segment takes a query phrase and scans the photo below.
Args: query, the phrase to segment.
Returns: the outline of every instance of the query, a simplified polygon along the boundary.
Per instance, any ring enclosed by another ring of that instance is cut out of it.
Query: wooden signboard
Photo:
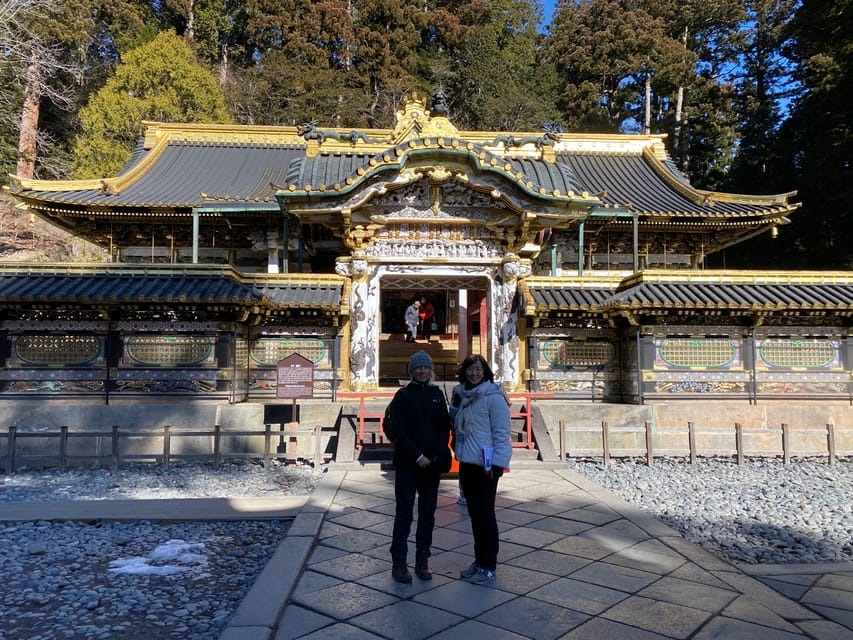
[[[294,353],[279,361],[277,365],[276,388],[276,399],[284,399],[313,398],[314,378],[314,366],[312,361],[299,354]]]

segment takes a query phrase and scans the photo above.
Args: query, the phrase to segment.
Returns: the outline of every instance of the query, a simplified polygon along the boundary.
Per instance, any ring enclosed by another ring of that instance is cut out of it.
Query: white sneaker
[[[462,505],[466,505],[467,503],[465,496],[462,494],[460,494],[457,500],[457,504]]]
[[[480,567],[477,573],[468,578],[468,582],[475,584],[486,584],[494,581],[495,577],[495,572],[491,570],[488,570]]]
[[[467,568],[461,571],[460,574],[463,579],[470,579],[480,571],[480,567],[475,561]]]

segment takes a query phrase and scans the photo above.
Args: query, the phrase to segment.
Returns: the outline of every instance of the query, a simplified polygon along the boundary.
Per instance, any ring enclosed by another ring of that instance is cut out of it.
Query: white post
[[[468,325],[468,301],[467,290],[458,290],[457,316],[458,332],[458,353],[460,361],[470,355]]]

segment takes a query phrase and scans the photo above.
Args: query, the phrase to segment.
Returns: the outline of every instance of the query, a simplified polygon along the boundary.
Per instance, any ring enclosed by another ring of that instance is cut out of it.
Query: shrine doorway
[[[388,277],[381,280],[380,304],[379,382],[381,386],[398,386],[408,381],[407,364],[412,353],[423,350],[430,354],[435,366],[435,381],[440,382],[452,382],[457,378],[459,362],[471,353],[487,354],[490,337],[487,288],[489,282],[484,278],[428,278],[418,282],[408,278]],[[428,341],[421,326],[416,343],[406,342],[405,309],[416,300],[429,300],[435,311],[430,323]]]

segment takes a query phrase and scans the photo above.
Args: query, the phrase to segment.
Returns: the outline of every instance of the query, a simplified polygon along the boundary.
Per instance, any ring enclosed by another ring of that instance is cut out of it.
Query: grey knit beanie
[[[414,369],[418,367],[425,366],[433,370],[434,368],[433,362],[429,354],[422,350],[413,354],[410,358],[408,368],[409,376],[413,373]]]

